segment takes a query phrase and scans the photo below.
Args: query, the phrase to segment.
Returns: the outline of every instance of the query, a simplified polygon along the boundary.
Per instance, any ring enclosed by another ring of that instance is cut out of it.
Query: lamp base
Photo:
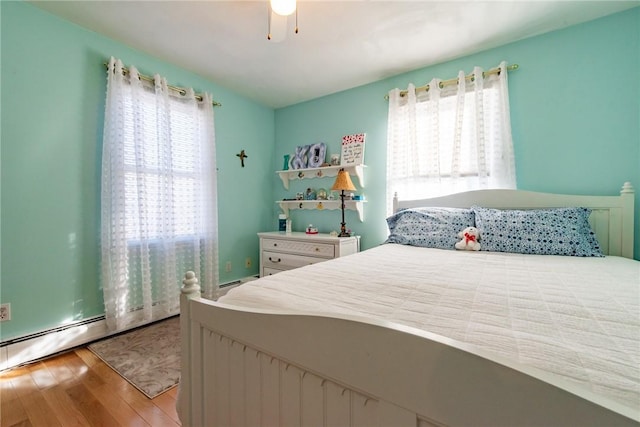
[[[346,232],[342,232],[338,234],[338,237],[351,237],[350,233]]]

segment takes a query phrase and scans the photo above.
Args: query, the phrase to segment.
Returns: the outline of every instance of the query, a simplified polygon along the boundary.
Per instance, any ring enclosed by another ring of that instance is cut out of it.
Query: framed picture
[[[340,165],[344,166],[357,165],[363,164],[365,140],[366,133],[358,133],[360,134],[355,134],[343,136],[342,141],[341,161]]]

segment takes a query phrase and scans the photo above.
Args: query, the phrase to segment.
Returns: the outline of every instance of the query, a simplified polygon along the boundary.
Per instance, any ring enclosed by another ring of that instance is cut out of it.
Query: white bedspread
[[[618,257],[588,258],[507,254],[484,252],[460,252],[387,244],[357,254],[263,278],[231,290],[220,302],[247,307],[364,315],[415,327],[473,345],[488,352],[559,375],[600,395],[606,396],[636,410],[640,410],[640,262]]]

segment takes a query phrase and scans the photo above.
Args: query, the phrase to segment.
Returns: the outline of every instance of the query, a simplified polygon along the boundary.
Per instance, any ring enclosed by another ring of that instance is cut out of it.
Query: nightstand
[[[260,277],[304,266],[355,253],[359,251],[359,236],[346,237],[342,238],[330,236],[329,234],[307,234],[303,232],[282,233],[278,232],[262,232],[258,234],[260,241]]]

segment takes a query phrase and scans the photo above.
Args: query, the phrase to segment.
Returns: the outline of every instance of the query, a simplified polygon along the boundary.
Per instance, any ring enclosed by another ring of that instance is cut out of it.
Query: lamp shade
[[[350,178],[349,173],[342,168],[338,173],[336,180],[332,186],[331,190],[342,191],[355,191],[356,189],[353,183]]]

